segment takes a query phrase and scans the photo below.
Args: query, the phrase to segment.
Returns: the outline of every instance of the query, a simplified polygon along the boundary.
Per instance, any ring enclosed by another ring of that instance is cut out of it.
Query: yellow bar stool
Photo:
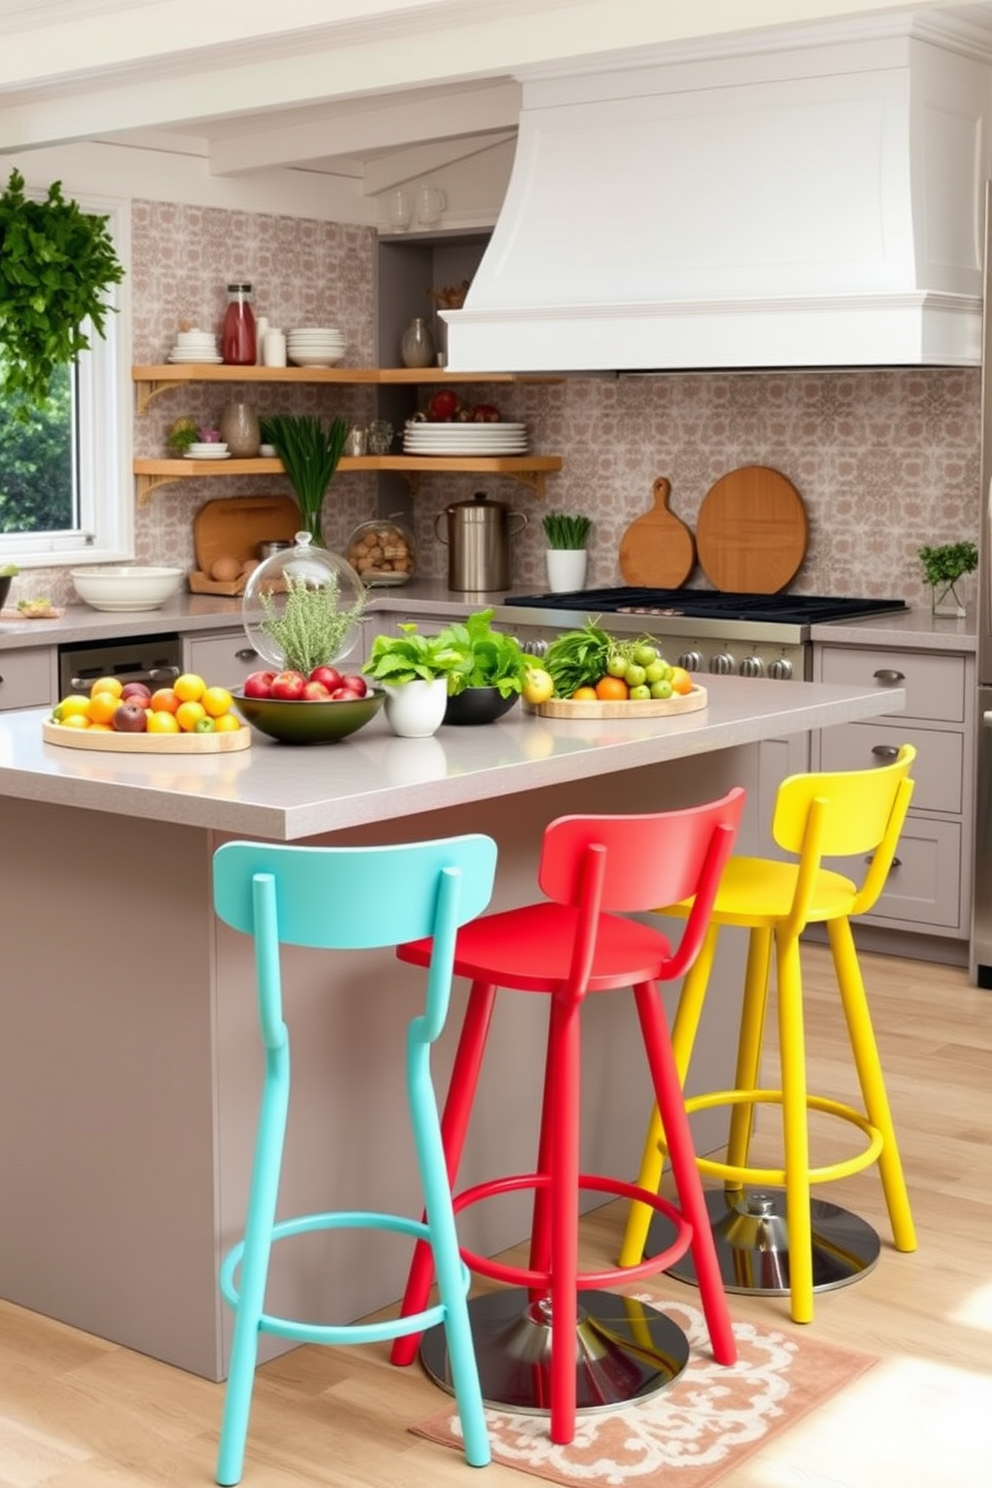
[[[688,1112],[729,1105],[730,1119],[726,1161],[697,1157],[701,1174],[723,1180],[723,1188],[707,1191],[707,1205],[726,1291],[790,1296],[793,1321],[812,1321],[814,1292],[832,1289],[862,1277],[877,1261],[881,1241],[873,1229],[856,1215],[811,1197],[811,1185],[843,1178],[877,1163],[897,1250],[916,1250],[915,1230],[851,923],[875,905],[888,877],[913,790],[909,774],[916,750],[905,744],[890,764],[857,771],[795,775],[780,784],[771,828],[776,845],[795,856],[795,862],[742,856],[730,858],[722,878],[703,950],[684,981],[673,1028],[673,1050],[680,1078],[686,1077],[721,926],[737,926],[750,930],[734,1089],[695,1095],[685,1101]],[[825,923],[864,1109],[807,1092],[800,935],[812,923]],[[866,1140],[854,1156],[816,1168],[810,1168],[810,1111],[828,1113],[858,1127]],[[665,1220],[642,1201],[631,1204],[619,1264],[631,1267],[666,1244]],[[755,1108],[766,1103],[782,1107],[782,1167],[748,1166]],[[759,1076],[773,951],[776,968],[781,1089],[761,1089]],[[665,1155],[664,1134],[656,1107],[650,1120],[637,1185],[658,1192]],[[868,867],[860,885],[822,864],[825,857],[867,857]],[[676,1263],[669,1274],[695,1282],[691,1261]],[[657,912],[684,916],[690,906],[685,901]]]

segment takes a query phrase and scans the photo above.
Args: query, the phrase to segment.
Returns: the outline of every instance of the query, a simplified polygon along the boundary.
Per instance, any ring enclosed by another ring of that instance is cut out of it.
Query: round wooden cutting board
[[[659,588],[678,588],[685,584],[695,565],[696,553],[692,531],[669,510],[671,487],[669,480],[661,476],[653,482],[654,504],[652,510],[638,518],[628,527],[621,540],[619,552],[619,566],[625,583],[632,586]]]
[[[700,565],[717,591],[768,594],[784,589],[800,570],[808,544],[808,518],[801,495],[787,478],[767,466],[744,466],[717,480],[702,502],[696,524],[696,543]]]

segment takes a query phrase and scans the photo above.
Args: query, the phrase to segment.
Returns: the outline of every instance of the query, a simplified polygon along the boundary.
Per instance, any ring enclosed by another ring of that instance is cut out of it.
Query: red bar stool
[[[749,943],[734,1089],[697,1094],[687,1101],[687,1110],[731,1107],[726,1161],[698,1158],[699,1172],[724,1182],[706,1195],[725,1287],[731,1292],[791,1296],[790,1317],[799,1324],[813,1320],[813,1293],[837,1288],[863,1277],[877,1261],[881,1244],[874,1229],[857,1215],[810,1195],[811,1185],[844,1178],[877,1163],[897,1250],[915,1251],[917,1239],[850,919],[871,910],[885,887],[914,787],[909,775],[916,750],[905,744],[891,763],[862,770],[794,775],[779,786],[772,827],[777,845],[794,856],[792,861],[734,856],[728,863],[714,905],[706,943],[683,986],[673,1028],[676,1065],[685,1078],[721,925],[747,928]],[[838,990],[862,1097],[862,1108],[807,1091],[800,935],[813,922],[827,926]],[[811,1165],[809,1119],[813,1111],[850,1123],[862,1136],[858,1150],[847,1159],[819,1166]],[[644,1255],[669,1244],[668,1226],[643,1203],[633,1203],[619,1259],[636,1270]],[[754,1114],[759,1105],[782,1107],[782,1164],[765,1168],[748,1161]],[[773,950],[777,974],[780,1089],[761,1088],[760,1071]],[[656,1108],[648,1130],[638,1184],[654,1192],[662,1179],[666,1118]],[[824,857],[868,862],[861,885],[823,864]],[[688,1256],[669,1268],[680,1280],[695,1280]],[[691,912],[685,901],[658,912],[675,915]]]
[[[734,1363],[736,1351],[658,984],[685,974],[703,941],[719,879],[739,826],[745,794],[739,787],[720,800],[683,811],[645,815],[563,817],[551,823],[544,834],[537,882],[548,900],[478,918],[458,930],[453,970],[472,984],[441,1125],[450,1183],[454,1188],[498,987],[550,997],[549,1022],[537,1171],[485,1181],[455,1196],[455,1211],[497,1194],[533,1188],[534,1206],[528,1267],[507,1266],[462,1248],[469,1269],[508,1285],[468,1303],[484,1398],[490,1404],[550,1416],[551,1439],[563,1445],[574,1439],[576,1410],[616,1407],[655,1392],[675,1378],[687,1362],[688,1344],[680,1330],[655,1308],[598,1289],[660,1272],[691,1247],[714,1356],[722,1364]],[[679,1207],[615,1177],[580,1173],[580,1014],[586,996],[632,987],[653,1086],[668,1134]],[[578,1271],[579,1196],[582,1189],[642,1200],[671,1219],[678,1233],[668,1251],[629,1271],[613,1267],[586,1274]],[[677,949],[657,927],[626,918],[674,896],[695,898]],[[424,1308],[434,1274],[430,1248],[417,1244],[402,1309],[404,1315]],[[423,1337],[421,1360],[437,1382],[450,1389],[444,1337],[434,1328]],[[431,954],[429,939],[400,946],[399,958],[423,966]],[[393,1345],[393,1362],[409,1364],[418,1349],[419,1335],[405,1335]]]

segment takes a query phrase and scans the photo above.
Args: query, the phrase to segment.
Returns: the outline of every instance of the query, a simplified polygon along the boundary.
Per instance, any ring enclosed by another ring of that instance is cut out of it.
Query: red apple
[[[363,694],[359,694],[349,687],[342,686],[331,692],[331,699],[335,701],[347,701],[360,700]]]
[[[112,716],[111,723],[113,730],[123,732],[142,732],[147,730],[147,718],[145,708],[138,702],[121,702]]]
[[[501,418],[499,411],[493,404],[476,404],[472,409],[470,417],[472,422],[499,422]]]
[[[331,665],[322,665],[313,669],[309,675],[309,681],[322,683],[329,692],[341,684],[342,680],[341,674]]]
[[[301,696],[303,700],[318,701],[324,701],[331,697],[331,690],[322,682],[318,680],[309,680],[304,685]]]
[[[132,682],[124,685],[120,697],[122,702],[135,702],[146,708],[151,696],[151,689],[143,682]]]
[[[307,679],[301,672],[290,669],[276,674],[271,685],[271,696],[276,699],[283,700],[301,700]]]
[[[340,685],[349,689],[356,693],[357,697],[362,697],[366,695],[368,691],[367,683],[362,675],[352,674],[348,674],[341,677]]]
[[[256,671],[246,677],[243,686],[244,697],[266,698],[271,696],[271,689],[276,673],[272,671]]]
[[[451,421],[455,416],[459,407],[459,398],[451,389],[443,389],[433,394],[428,403],[428,418],[432,421]]]

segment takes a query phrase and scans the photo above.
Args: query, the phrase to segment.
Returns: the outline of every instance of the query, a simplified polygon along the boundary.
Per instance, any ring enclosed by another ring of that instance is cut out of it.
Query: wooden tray
[[[195,734],[191,733],[171,734],[121,733],[72,729],[43,719],[42,730],[44,742],[75,749],[109,752],[188,755],[238,752],[250,747],[252,729],[243,724],[237,732]]]
[[[653,508],[629,525],[622,537],[619,552],[619,567],[625,583],[632,586],[673,589],[683,586],[691,574],[696,562],[695,542],[691,529],[669,510],[671,487],[667,478],[660,477],[653,482]]]
[[[259,542],[274,540],[292,541],[303,520],[296,502],[287,495],[217,499],[206,502],[194,517],[194,541],[197,570],[187,575],[190,592],[234,596],[244,593],[246,577],[231,581],[212,580],[209,575],[212,564],[219,557],[233,557],[242,562],[256,557]]]
[[[695,712],[705,708],[709,702],[705,687],[694,685],[690,693],[669,698],[637,701],[597,701],[553,699],[541,704],[527,706],[529,711],[544,717],[571,719],[629,719],[671,716]]]

